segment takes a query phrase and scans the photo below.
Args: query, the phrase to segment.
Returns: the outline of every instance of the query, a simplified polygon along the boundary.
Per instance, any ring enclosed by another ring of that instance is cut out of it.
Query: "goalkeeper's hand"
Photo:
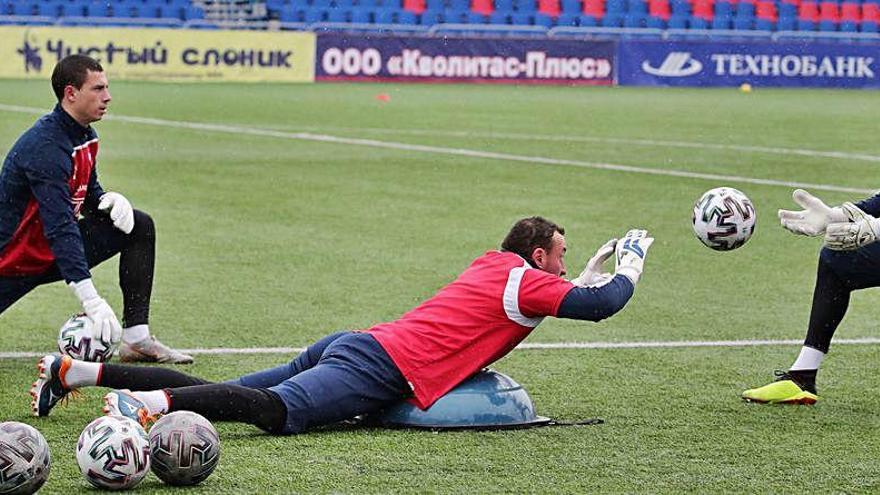
[[[805,209],[798,211],[794,211],[779,209],[778,215],[783,227],[796,234],[808,236],[818,236],[824,234],[829,223],[843,222],[847,220],[847,215],[841,207],[829,207],[819,199],[802,189],[796,189],[792,195],[793,201]]]
[[[605,262],[614,254],[617,239],[611,239],[599,248],[593,257],[589,259],[584,269],[579,276],[571,280],[571,283],[579,287],[599,287],[609,282],[614,277],[609,273],[603,272],[602,267]]]
[[[121,194],[114,192],[108,192],[101,196],[98,208],[100,210],[109,210],[110,217],[115,227],[126,234],[130,234],[134,226],[134,215],[132,206],[128,200]]]
[[[829,249],[841,251],[852,251],[875,242],[880,234],[880,220],[866,213],[852,203],[846,202],[841,207],[847,216],[847,221],[830,223],[827,227],[825,235],[825,244]]]
[[[98,339],[104,342],[108,342],[113,345],[117,344],[121,340],[122,332],[121,326],[112,309],[106,301],[98,295],[91,279],[85,279],[79,282],[71,282],[69,285],[82,304],[83,309],[87,317],[91,319],[93,323],[93,336]]]
[[[615,249],[616,257],[616,262],[615,273],[626,276],[634,285],[639,281],[644,265],[645,258],[650,247],[655,239],[649,236],[646,230],[633,229],[627,232],[625,236],[617,242]]]

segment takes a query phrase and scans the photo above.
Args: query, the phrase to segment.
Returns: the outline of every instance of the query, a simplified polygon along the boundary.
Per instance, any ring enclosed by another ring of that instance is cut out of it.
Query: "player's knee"
[[[155,225],[151,216],[145,212],[135,209],[134,212],[134,228],[131,235],[138,238],[147,239],[155,239]]]

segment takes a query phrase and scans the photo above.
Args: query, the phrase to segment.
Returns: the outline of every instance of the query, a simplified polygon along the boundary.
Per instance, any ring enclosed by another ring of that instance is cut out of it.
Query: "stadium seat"
[[[733,21],[733,28],[736,30],[752,30],[754,26],[755,17],[736,16]]]
[[[470,9],[472,12],[487,16],[494,12],[494,5],[492,0],[473,0]]]
[[[811,20],[803,19],[797,19],[797,30],[802,31],[814,31],[816,28],[816,22]]]
[[[419,16],[419,24],[430,26],[433,25],[443,23],[444,21],[443,10],[426,10]]]
[[[740,1],[736,6],[736,15],[739,17],[743,17],[750,18],[755,16],[755,4],[743,1]]]
[[[798,19],[801,20],[814,22],[818,22],[819,18],[819,11],[818,4],[812,1],[804,1],[799,5],[798,12]]]
[[[678,14],[673,14],[669,19],[666,26],[670,29],[687,29],[690,16]]]
[[[326,19],[329,22],[342,23],[346,23],[350,22],[350,11],[343,9],[335,8],[327,10]]]
[[[538,13],[548,16],[552,18],[558,17],[561,12],[561,8],[559,0],[538,0]]]
[[[778,11],[779,17],[796,17],[797,15],[798,5],[785,2],[780,2],[778,5]]]
[[[583,7],[582,14],[584,15],[593,17],[595,19],[601,19],[605,14],[605,9],[603,0],[583,0]]]
[[[579,24],[579,15],[575,13],[562,13],[557,17],[556,22],[558,26],[571,27],[577,27]]]
[[[514,0],[514,11],[520,13],[525,13],[534,14],[537,10],[537,5],[535,0]]]
[[[654,17],[660,19],[664,21],[668,20],[671,14],[670,8],[670,4],[668,0],[649,0],[648,9],[648,13],[650,17]]]
[[[176,5],[164,5],[160,7],[159,12],[161,17],[166,18],[183,19],[183,10],[180,6]]]
[[[533,24],[533,18],[532,14],[527,13],[523,12],[515,12],[510,15],[511,24],[516,25],[529,25]]]
[[[665,19],[655,16],[648,16],[645,21],[647,28],[658,29],[666,29],[666,23]]]
[[[598,25],[601,18],[599,18],[589,15],[581,15],[578,19],[578,23],[580,27],[594,27]]]
[[[555,25],[554,17],[549,15],[541,13],[534,14],[534,24],[538,26],[543,26],[549,28]]]
[[[441,11],[445,9],[446,5],[445,0],[426,0],[425,6],[427,11]]]
[[[582,4],[580,0],[561,0],[561,9],[562,13],[569,14],[579,14],[582,10]]]
[[[842,32],[858,32],[858,23],[851,21],[841,21],[839,25],[839,30]]]
[[[367,24],[371,23],[375,20],[376,23],[389,24],[397,23],[399,21],[395,18],[395,14],[399,14],[399,12],[392,10],[382,10],[376,13],[374,19],[374,11],[369,8],[359,8],[355,7],[350,12],[350,18],[352,23],[361,24]]]
[[[602,27],[622,27],[623,17],[621,14],[615,13],[607,13],[602,19],[600,23]]]
[[[710,25],[710,21],[704,18],[698,17],[692,17],[689,22],[689,28],[692,29],[704,30],[709,29]]]
[[[611,14],[615,14],[622,15],[626,10],[626,4],[625,0],[607,0],[605,7],[605,12]]]
[[[400,11],[398,14],[397,20],[399,24],[407,24],[412,25],[417,24],[418,20],[417,15],[412,12],[406,11]]]
[[[326,11],[322,9],[318,9],[308,8],[303,11],[303,22],[310,24],[313,23],[322,22],[326,21]]]
[[[494,5],[494,12],[502,12],[509,13],[514,11],[513,0],[495,0]]]
[[[498,25],[505,25],[510,23],[509,13],[506,12],[497,11],[488,16],[489,24]]]
[[[279,21],[287,23],[296,23],[303,22],[303,12],[299,9],[292,6],[284,6],[279,12]]]
[[[638,14],[628,14],[623,18],[623,22],[622,26],[628,28],[642,28],[646,27],[645,16]]]
[[[403,6],[404,10],[411,12],[419,16],[425,9],[425,0],[403,0]]]
[[[796,29],[797,18],[793,17],[780,17],[777,22],[776,27],[777,31],[792,31]]]
[[[761,0],[756,4],[755,13],[757,18],[763,20],[774,22],[777,20],[777,16],[776,5],[773,1],[767,0]]]
[[[36,14],[37,10],[37,5],[29,1],[23,0],[18,0],[14,2],[13,1],[11,14],[17,16],[31,16]]]
[[[862,6],[862,23],[867,22],[880,23],[880,5],[871,3],[864,3]]]
[[[690,15],[692,11],[692,6],[690,1],[686,0],[671,0],[670,4],[671,10],[671,15]],[[701,2],[703,5],[709,2]]]
[[[718,17],[719,16],[728,18],[732,16],[733,12],[733,5],[728,1],[720,1],[715,4],[714,16]]]
[[[627,8],[626,12],[630,14],[639,14],[644,15],[648,13],[648,3],[644,0],[627,0]]]
[[[731,29],[731,18],[727,16],[720,16],[716,14],[712,21],[711,26],[712,30],[727,30]]]
[[[465,16],[465,22],[469,24],[485,24],[487,21],[487,16],[483,14],[475,12],[467,12]]]
[[[862,21],[860,28],[860,32],[865,33],[878,33],[878,22],[872,21]]]
[[[191,5],[184,8],[184,19],[188,21],[193,20],[204,19],[204,12],[201,8]]]

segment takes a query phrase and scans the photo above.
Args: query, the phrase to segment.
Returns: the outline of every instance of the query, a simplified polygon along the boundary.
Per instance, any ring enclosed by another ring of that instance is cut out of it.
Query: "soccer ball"
[[[77,360],[102,362],[107,361],[113,356],[117,349],[118,344],[103,340],[93,335],[93,321],[82,313],[71,317],[62,326],[59,332],[58,343],[59,350],[64,354],[68,355]]]
[[[48,444],[40,432],[29,425],[22,423],[9,421],[0,423],[0,494],[32,494],[39,490],[49,476],[51,459]]]
[[[78,464],[83,475],[95,487],[114,490],[119,490],[131,488],[143,479],[149,470],[150,461],[149,454],[149,444],[145,430],[136,422],[123,416],[104,416],[95,420],[85,427],[78,440],[76,454]]]
[[[715,250],[724,251],[735,249],[746,243],[754,232],[756,217],[755,209],[750,200],[739,190],[727,187],[719,187],[706,192],[695,203],[693,209],[693,229],[696,236],[703,244]]]
[[[163,481],[171,485],[182,486],[195,485],[206,479],[217,466],[220,456],[220,443],[217,431],[207,419],[197,413],[186,411],[177,411],[164,416],[155,423],[150,430],[149,437],[152,471]]]

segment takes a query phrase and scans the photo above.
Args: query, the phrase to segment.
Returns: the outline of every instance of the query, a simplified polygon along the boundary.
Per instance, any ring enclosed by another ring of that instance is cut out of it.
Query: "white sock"
[[[129,344],[133,344],[147,339],[150,335],[149,326],[145,324],[128,327],[123,329],[123,335],[122,337],[123,341]]]
[[[164,390],[154,390],[156,391],[132,392],[132,395],[144,402],[149,415],[163,414],[167,412],[169,407],[169,401],[167,395]]]
[[[798,357],[790,368],[790,370],[817,370],[826,354],[818,350],[807,346],[803,346]]]
[[[71,389],[75,389],[88,386],[96,386],[103,367],[103,363],[72,360],[70,367],[64,375],[63,381],[66,386]]]

